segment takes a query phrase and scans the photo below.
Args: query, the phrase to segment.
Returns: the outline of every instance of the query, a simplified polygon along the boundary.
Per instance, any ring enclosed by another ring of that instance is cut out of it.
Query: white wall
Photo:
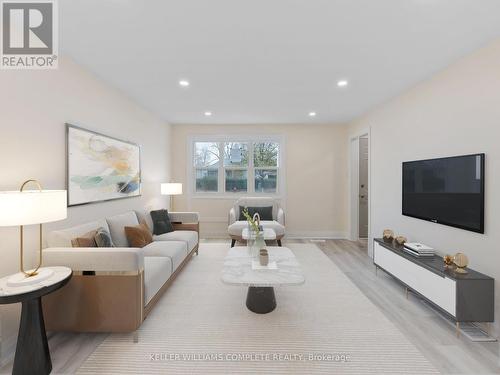
[[[405,235],[412,241],[419,241],[435,247],[442,253],[455,253],[459,251],[468,255],[471,267],[496,278],[496,310],[500,309],[500,230],[500,173],[500,104],[500,40],[459,61],[433,77],[364,116],[350,125],[349,133],[354,134],[371,126],[372,237],[380,237],[384,228],[393,228],[397,234]],[[401,211],[401,165],[402,161],[475,153],[486,152],[486,194],[485,235],[479,234],[402,216]],[[497,320],[496,329],[500,333],[500,326]]]
[[[284,141],[285,149],[284,153],[285,167],[281,172],[286,174],[286,194],[283,201],[286,211],[286,228],[288,236],[301,237],[347,237],[347,203],[345,197],[347,193],[347,126],[339,124],[314,125],[287,124],[283,125],[173,125],[172,134],[172,167],[174,180],[187,185],[187,165],[189,161],[187,148],[190,138],[194,136],[247,135],[279,135]],[[200,212],[200,234],[205,237],[214,237],[227,236],[227,219],[229,210],[239,195],[228,199],[203,199],[191,197],[187,193],[175,197],[175,207],[179,210],[194,210]]]
[[[0,71],[0,101],[1,105],[0,120],[0,190],[17,190],[21,183],[28,178],[38,178],[46,189],[65,189],[65,121],[122,139],[132,141],[142,146],[142,165],[143,193],[142,197],[69,208],[67,220],[45,226],[45,232],[51,229],[69,226],[109,215],[143,207],[161,207],[168,203],[167,199],[159,194],[160,183],[170,179],[170,126],[138,106],[120,92],[105,84],[70,60],[64,58],[60,61],[58,71]],[[19,240],[17,228],[0,228],[0,277],[17,272],[19,267]],[[11,353],[16,342],[19,314],[19,305],[1,306],[0,349],[1,359],[6,360]],[[30,265],[36,254],[36,228],[28,228],[26,235],[27,260]]]

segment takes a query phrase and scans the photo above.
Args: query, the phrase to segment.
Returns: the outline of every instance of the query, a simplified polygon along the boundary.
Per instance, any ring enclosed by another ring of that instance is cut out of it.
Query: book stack
[[[426,245],[419,243],[405,243],[404,246],[404,251],[414,256],[419,257],[430,257],[434,256],[435,252],[434,249]]]

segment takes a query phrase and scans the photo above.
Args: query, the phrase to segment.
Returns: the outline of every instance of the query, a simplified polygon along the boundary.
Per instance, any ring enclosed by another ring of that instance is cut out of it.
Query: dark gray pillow
[[[168,210],[165,209],[150,211],[153,223],[153,233],[156,235],[160,235],[166,233],[173,232],[174,230],[173,226],[171,222],[168,214]]]
[[[94,238],[97,246],[98,247],[115,247],[112,241],[110,234],[105,228],[101,227],[96,230],[96,233]]]
[[[257,212],[258,212],[261,220],[264,221],[271,221],[273,220],[272,213],[272,206],[267,206],[269,207],[247,207],[249,213],[251,217]],[[239,220],[241,221],[245,221],[246,219],[243,215],[243,211],[245,207],[241,206],[239,206],[240,214]]]

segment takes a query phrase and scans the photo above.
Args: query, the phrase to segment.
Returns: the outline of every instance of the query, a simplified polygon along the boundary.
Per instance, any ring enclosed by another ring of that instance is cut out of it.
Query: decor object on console
[[[468,265],[468,258],[465,254],[461,253],[457,253],[453,258],[453,262],[457,267],[455,270],[455,272],[463,274],[467,274],[468,273],[465,269]]]
[[[43,313],[41,306],[41,297],[50,293],[64,286],[72,275],[71,269],[64,267],[42,267],[42,224],[65,219],[67,214],[66,190],[43,190],[38,180],[27,180],[21,186],[19,191],[6,191],[0,192],[0,226],[20,226],[20,272],[0,279],[0,304],[22,303],[21,316],[16,351],[13,368],[13,374],[49,374],[52,368],[50,353],[47,341]],[[24,226],[39,224],[39,251],[38,264],[34,269],[26,270],[24,264]],[[29,183],[37,185],[37,190],[24,190]]]
[[[68,205],[71,206],[137,196],[141,196],[141,176],[140,149],[138,145],[74,126],[67,123],[67,177]]]
[[[174,183],[170,182],[172,183],[162,183],[161,186],[161,194],[170,196],[170,207],[169,207],[171,211],[174,211],[174,205],[173,196],[176,195],[182,195],[183,193],[182,187],[182,183]]]
[[[401,246],[403,245],[407,242],[407,238],[403,236],[398,236],[395,238],[395,242],[399,245]]]
[[[392,242],[394,239],[394,232],[390,229],[385,229],[383,232],[383,240],[388,243]]]
[[[231,243],[231,247],[235,246],[236,241],[243,241],[243,230],[249,226],[246,220],[240,220],[240,207],[272,207],[272,220],[260,220],[265,233],[267,229],[271,229],[275,232],[278,245],[281,246],[281,240],[285,234],[285,212],[281,207],[278,199],[267,197],[243,197],[238,199],[230,210],[229,213],[228,233],[232,241]]]
[[[453,268],[453,256],[448,254],[444,256],[443,259],[446,268]]]

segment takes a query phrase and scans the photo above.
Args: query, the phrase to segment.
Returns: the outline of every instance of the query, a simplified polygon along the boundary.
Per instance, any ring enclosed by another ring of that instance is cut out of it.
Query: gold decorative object
[[[403,245],[407,242],[407,238],[403,236],[397,236],[395,239],[396,243],[401,246]]]
[[[261,249],[259,253],[259,261],[261,266],[267,266],[269,262],[269,255],[267,250],[265,249]]]
[[[443,257],[444,264],[445,262],[445,267],[450,268],[453,266],[453,258],[455,258],[451,255],[448,255],[448,254]]]
[[[467,267],[468,263],[468,258],[465,254],[461,253],[457,253],[453,258],[453,262],[457,267],[455,270],[455,272],[464,274],[469,273],[464,269]]]
[[[394,239],[394,233],[393,231],[389,229],[385,229],[383,232],[383,241],[387,243],[391,243]]]

